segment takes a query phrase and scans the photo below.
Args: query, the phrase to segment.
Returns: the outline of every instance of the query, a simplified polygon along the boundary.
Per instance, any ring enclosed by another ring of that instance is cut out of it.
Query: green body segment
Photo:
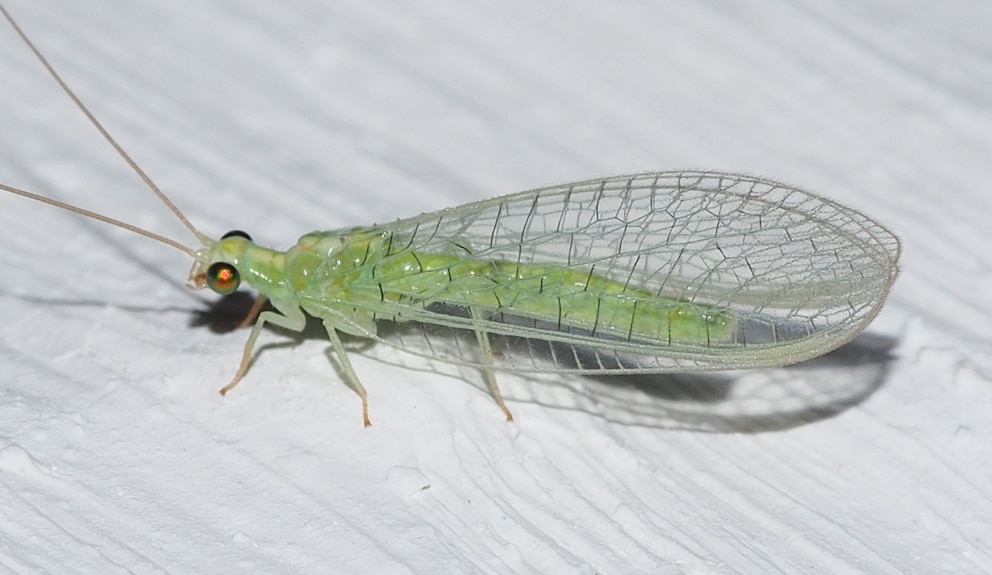
[[[573,329],[618,339],[666,345],[674,343],[704,345],[730,340],[735,328],[734,314],[729,310],[661,296],[632,285],[596,274],[594,269],[575,269],[552,263],[520,263],[476,257],[453,241],[445,251],[428,252],[409,249],[389,232],[374,228],[343,234],[339,232],[317,232],[302,237],[297,245],[283,253],[243,242],[247,247],[237,258],[245,280],[273,300],[292,301],[320,318],[320,310],[337,309],[367,328],[373,317],[403,319],[396,307],[425,307],[436,302],[460,306],[490,315],[499,313],[541,321],[562,331]],[[228,249],[225,256],[229,261],[234,254]]]

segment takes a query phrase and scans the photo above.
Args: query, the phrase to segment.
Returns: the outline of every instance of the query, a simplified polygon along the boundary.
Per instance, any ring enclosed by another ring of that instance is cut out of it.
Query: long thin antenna
[[[116,141],[64,81],[45,57],[16,22],[4,6],[0,3],[0,11],[18,34],[62,89],[107,141],[154,193],[203,244],[208,245],[213,241],[197,229]],[[155,234],[142,231],[128,224],[53,200],[49,200],[35,194],[14,188],[3,186],[4,189],[13,193],[62,207],[70,208],[75,212],[151,237],[177,247],[182,245]],[[183,247],[184,251],[191,251],[187,248]]]
[[[110,217],[63,202],[37,194],[3,184],[0,184],[0,189],[8,192],[54,206],[109,224],[113,225],[176,248],[194,257],[196,251],[174,240]]]

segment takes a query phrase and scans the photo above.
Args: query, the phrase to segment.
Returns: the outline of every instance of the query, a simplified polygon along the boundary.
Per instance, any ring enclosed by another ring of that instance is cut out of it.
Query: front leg
[[[274,307],[279,311],[266,311],[259,314],[258,318],[245,345],[242,359],[238,370],[231,382],[220,390],[221,395],[224,395],[236,386],[246,373],[251,362],[254,347],[263,327],[267,323],[271,323],[292,331],[301,332],[306,324],[306,318],[301,308],[296,304],[271,300]]]

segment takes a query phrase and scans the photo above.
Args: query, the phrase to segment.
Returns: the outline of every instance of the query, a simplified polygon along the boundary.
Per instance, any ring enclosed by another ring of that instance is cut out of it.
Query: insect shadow
[[[211,302],[206,308],[194,310],[188,326],[195,328],[205,327],[214,333],[221,334],[230,333],[244,326],[255,300],[255,296],[245,291],[236,291]],[[271,305],[267,303],[263,306],[262,311],[271,309]]]
[[[833,417],[864,401],[880,388],[886,378],[893,358],[894,338],[870,333],[863,333],[847,344],[825,355],[789,366],[736,371],[653,374],[596,375],[581,377],[578,385],[574,379],[549,378],[527,388],[528,394],[537,396],[536,402],[560,408],[560,394],[551,394],[547,390],[556,388],[567,390],[574,396],[570,407],[593,413],[613,422],[642,426],[716,432],[757,433],[782,430],[801,426]]]
[[[632,374],[628,373],[585,375],[543,372],[537,362],[533,373],[497,373],[504,398],[511,401],[538,404],[549,408],[580,411],[597,415],[613,422],[642,426],[720,432],[758,433],[792,428],[832,417],[862,402],[877,390],[885,380],[893,356],[894,338],[864,332],[847,344],[823,356],[788,366],[746,370],[653,374]],[[490,335],[492,348],[499,356],[493,359],[497,367],[521,361],[528,365],[544,356],[548,366],[554,362],[563,369],[588,365],[622,368],[622,359],[612,366],[596,350],[524,338]],[[460,354],[471,352],[475,336],[469,331],[440,330],[424,325],[386,324],[380,334],[386,339],[399,338],[409,347],[417,339],[404,337],[408,331],[431,329],[432,348],[456,350],[448,360],[456,362]],[[469,366],[452,366],[437,360],[428,370],[449,373],[478,385],[476,369]],[[421,359],[399,359],[406,354],[382,354],[380,361],[416,370]],[[572,365],[567,365],[567,358],[573,358]]]

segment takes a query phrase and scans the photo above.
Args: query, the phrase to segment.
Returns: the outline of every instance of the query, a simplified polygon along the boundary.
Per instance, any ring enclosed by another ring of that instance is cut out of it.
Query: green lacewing
[[[835,349],[860,333],[879,311],[897,275],[900,243],[894,234],[856,210],[774,180],[735,173],[703,171],[666,171],[613,176],[530,190],[383,224],[307,234],[285,251],[258,246],[243,232],[235,231],[215,240],[198,231],[93,117],[0,4],[0,10],[53,77],[119,154],[196,237],[202,247],[194,248],[112,218],[7,185],[0,189],[115,225],[179,249],[194,259],[187,286],[228,295],[244,282],[260,294],[252,315],[257,314],[235,377],[220,391],[225,394],[245,376],[258,337],[266,323],[300,332],[308,315],[321,320],[347,384],[361,396],[364,425],[370,425],[366,392],[349,359],[340,334],[382,342],[414,354],[479,368],[507,420],[513,419],[496,386],[496,371],[602,374],[657,373],[778,366],[809,359]],[[258,313],[266,299],[272,308]]]

